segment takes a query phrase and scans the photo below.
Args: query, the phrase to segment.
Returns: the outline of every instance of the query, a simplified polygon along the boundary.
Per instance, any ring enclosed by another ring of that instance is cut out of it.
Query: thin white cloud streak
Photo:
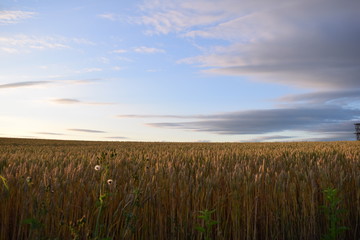
[[[96,43],[87,39],[83,38],[74,38],[70,39],[65,40],[71,42],[72,42],[76,44],[83,45],[88,45],[95,46],[96,44]]]
[[[26,82],[17,82],[13,83],[3,84],[0,85],[0,89],[13,88],[31,87],[36,86],[42,86],[51,84],[54,82],[48,81],[28,81]]]
[[[119,53],[120,54],[128,52],[127,50],[123,49],[118,49],[111,51],[114,53]]]
[[[0,50],[6,53],[13,54],[17,54],[21,52],[17,49],[15,48],[3,47],[1,48],[0,49]]]
[[[165,50],[161,49],[148,47],[144,46],[142,46],[134,48],[134,52],[141,53],[165,53]]]
[[[61,36],[37,36],[21,34],[19,34],[12,36],[4,36],[0,37],[0,48],[3,52],[12,54],[21,53],[29,53],[36,50],[59,49],[70,49],[74,47],[74,44],[79,45],[93,45],[96,44],[86,39],[78,38],[68,38]]]
[[[101,18],[113,21],[116,21],[118,18],[116,14],[112,13],[105,13],[103,14],[98,14],[97,16]]]
[[[149,54],[158,53],[163,53],[167,52],[163,49],[156,48],[143,46],[138,46],[140,47],[135,47],[130,51],[137,53],[145,53]],[[123,49],[115,49],[117,50],[113,50],[112,53],[121,54],[129,52],[129,50]]]
[[[69,46],[64,44],[64,41],[58,38],[52,37],[40,37],[24,35],[17,35],[13,37],[0,37],[0,44],[2,45],[20,48],[37,49],[42,49],[61,48],[69,48]]]
[[[103,69],[99,68],[88,68],[81,70],[78,72],[84,73],[99,72],[103,71]]]
[[[54,99],[50,100],[52,103],[70,105],[80,104],[87,105],[112,105],[116,103],[102,102],[90,102],[82,101],[77,99],[71,98],[61,98],[59,99]]]
[[[4,11],[0,11],[0,25],[15,24],[20,22],[23,20],[34,17],[37,13],[33,12],[25,11],[19,11],[21,10],[16,11],[2,10]]]
[[[31,87],[39,87],[59,85],[70,84],[70,85],[77,84],[88,84],[95,83],[93,82],[100,80],[98,79],[85,79],[81,80],[68,80],[48,81],[23,81],[8,83],[4,84],[0,84],[0,89],[18,88]]]
[[[100,18],[114,22],[117,21],[117,22],[134,23],[135,21],[133,16],[130,17],[122,14],[112,13],[113,12],[109,12],[107,13],[98,14],[96,15],[99,19]]]
[[[112,70],[116,71],[120,71],[124,69],[124,68],[119,66],[116,66],[112,67]]]
[[[254,138],[250,138],[247,142],[262,142],[266,141],[275,142],[292,141],[294,141],[293,139],[294,137],[292,136],[276,135],[273,135],[269,136],[263,136]]]

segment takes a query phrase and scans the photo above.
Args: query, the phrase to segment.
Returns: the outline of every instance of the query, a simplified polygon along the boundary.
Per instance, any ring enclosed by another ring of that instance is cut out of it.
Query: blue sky
[[[164,0],[128,1],[92,0],[83,1],[5,0],[0,3],[0,137],[19,137],[86,140],[225,142],[260,141],[303,141],[354,140],[354,123],[360,121],[360,1],[310,0],[268,1],[208,0]]]

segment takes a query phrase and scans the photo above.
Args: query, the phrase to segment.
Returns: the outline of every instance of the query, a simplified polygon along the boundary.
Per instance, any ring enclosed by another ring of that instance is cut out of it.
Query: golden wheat
[[[200,210],[216,209],[212,216],[218,223],[212,228],[212,239],[263,239],[310,239],[320,239],[327,227],[327,222],[320,206],[324,204],[323,189],[330,187],[338,189],[344,211],[341,217],[341,224],[349,228],[342,236],[343,239],[360,239],[360,142],[264,143],[138,143],[92,142],[0,139],[0,173],[7,181],[8,189],[0,184],[0,239],[6,240],[27,239],[99,239],[107,237],[111,239],[202,239],[202,235],[195,228],[202,223],[197,217]],[[100,195],[104,196],[99,202]]]

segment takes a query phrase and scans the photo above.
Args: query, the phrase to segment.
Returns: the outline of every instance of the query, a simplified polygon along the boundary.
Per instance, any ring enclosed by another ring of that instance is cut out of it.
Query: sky
[[[224,142],[311,141],[330,141],[355,140],[354,123],[360,122],[360,2],[356,0],[245,0],[61,0],[1,0],[0,5],[0,137],[117,141]]]

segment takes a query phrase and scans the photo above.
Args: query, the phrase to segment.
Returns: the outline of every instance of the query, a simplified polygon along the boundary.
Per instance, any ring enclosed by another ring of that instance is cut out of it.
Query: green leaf
[[[218,221],[211,220],[211,222],[210,220],[208,225],[211,226],[218,224]]]
[[[2,180],[3,184],[5,187],[7,191],[9,191],[9,187],[8,187],[6,178],[0,175],[0,179]]]
[[[30,228],[33,229],[33,230],[42,228],[43,226],[41,222],[34,218],[27,218],[29,219],[24,219],[22,223],[25,224],[31,225],[30,226]]]

